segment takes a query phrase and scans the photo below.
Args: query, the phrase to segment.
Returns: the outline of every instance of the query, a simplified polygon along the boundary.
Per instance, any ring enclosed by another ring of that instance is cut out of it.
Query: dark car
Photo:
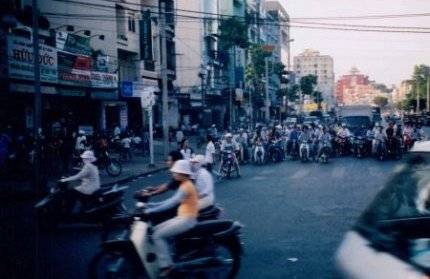
[[[374,200],[361,216],[354,227],[346,235],[338,250],[336,258],[340,273],[346,278],[429,278],[430,272],[430,150],[430,140],[416,144],[407,156],[405,163],[396,169],[386,185],[378,194]]]

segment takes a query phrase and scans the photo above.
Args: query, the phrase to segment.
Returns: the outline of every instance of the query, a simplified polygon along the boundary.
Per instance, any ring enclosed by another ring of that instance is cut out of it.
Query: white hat
[[[88,150],[84,152],[83,152],[80,157],[83,159],[87,159],[91,162],[93,162],[97,160],[95,156],[94,155],[93,151]]]
[[[232,134],[230,133],[228,133],[224,136],[227,137],[232,137]]]
[[[175,162],[170,170],[171,172],[176,173],[182,174],[191,175],[193,174],[190,164],[188,160],[179,160]]]
[[[81,134],[85,134],[85,131],[81,130],[79,130],[78,133]]]
[[[191,157],[190,162],[194,163],[198,163],[202,165],[205,164],[205,156],[200,154],[197,154],[199,155],[195,155],[192,159]]]

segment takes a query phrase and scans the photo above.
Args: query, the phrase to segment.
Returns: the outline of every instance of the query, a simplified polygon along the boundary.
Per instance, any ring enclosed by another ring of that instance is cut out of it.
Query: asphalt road
[[[391,161],[381,162],[370,159],[341,158],[333,160],[326,165],[288,161],[282,163],[262,166],[243,166],[242,171],[242,178],[225,181],[216,185],[217,202],[225,209],[224,218],[238,220],[244,224],[243,235],[245,252],[239,278],[336,278],[333,259],[334,253],[344,234],[382,186],[398,162]],[[31,210],[18,204],[7,205],[2,207],[1,217],[8,221],[8,226],[4,227],[0,251],[5,252],[2,257],[3,273],[9,278],[85,278],[87,265],[90,259],[97,251],[100,240],[99,228],[66,227],[52,234],[36,232]],[[127,206],[132,209],[133,203],[131,196],[134,191],[145,186],[159,184],[167,179],[167,174],[163,172],[129,183],[130,188],[127,194]],[[25,216],[19,220],[12,216]]]

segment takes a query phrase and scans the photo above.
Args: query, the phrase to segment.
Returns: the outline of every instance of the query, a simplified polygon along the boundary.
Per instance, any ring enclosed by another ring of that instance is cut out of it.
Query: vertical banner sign
[[[9,78],[34,81],[34,65],[33,60],[34,58],[32,41],[21,37],[9,36],[7,44],[8,51],[7,51],[9,63],[8,64],[8,68]],[[43,44],[39,44],[39,53],[38,57],[40,64],[40,78],[42,82],[57,83],[57,52],[55,48]]]

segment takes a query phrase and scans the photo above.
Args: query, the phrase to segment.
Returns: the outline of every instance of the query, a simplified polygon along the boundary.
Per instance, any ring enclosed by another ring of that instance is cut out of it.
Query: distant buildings
[[[393,90],[392,99],[393,97],[393,103],[397,103],[402,101],[406,99],[408,93],[409,94],[410,93],[413,87],[413,82],[410,80],[406,80],[402,81],[399,87]]]
[[[341,76],[336,85],[336,100],[338,105],[368,105],[373,104],[373,101],[376,96],[382,96],[387,98],[391,103],[391,90],[387,88],[383,85],[369,80],[369,77],[359,72],[359,70],[355,67],[353,67],[349,74]]]
[[[301,77],[309,75],[314,75],[318,77],[318,83],[316,89],[321,92],[325,103],[327,104],[328,108],[333,108],[336,102],[334,87],[334,79],[333,58],[328,55],[321,55],[319,51],[307,49],[299,55],[294,57],[294,70],[296,77],[296,82],[299,82]]]

